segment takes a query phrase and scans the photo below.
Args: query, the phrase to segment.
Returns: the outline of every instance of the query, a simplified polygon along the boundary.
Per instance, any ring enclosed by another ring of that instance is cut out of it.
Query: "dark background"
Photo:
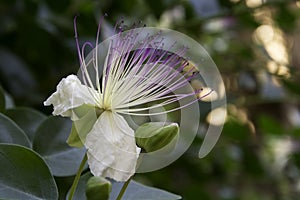
[[[198,159],[197,155],[202,138],[197,138],[187,153],[174,163],[161,170],[136,176],[136,180],[182,195],[186,199],[214,199],[231,200],[236,199],[249,200],[298,199],[300,192],[300,106],[299,102],[300,96],[300,1],[252,0],[209,0],[165,0],[161,1],[147,0],[110,1],[72,0],[57,1],[49,0],[0,0],[0,83],[14,101],[16,106],[30,106],[47,114],[51,114],[51,108],[43,107],[42,102],[53,92],[60,79],[72,73],[76,74],[79,67],[74,38],[73,19],[75,15],[79,16],[77,22],[80,41],[95,40],[98,20],[104,13],[108,14],[103,25],[102,39],[108,36],[116,22],[123,16],[128,25],[141,21],[148,26],[171,28],[186,34],[201,43],[212,57],[221,72],[226,87],[228,104],[228,116],[221,138],[211,153],[203,159]]]

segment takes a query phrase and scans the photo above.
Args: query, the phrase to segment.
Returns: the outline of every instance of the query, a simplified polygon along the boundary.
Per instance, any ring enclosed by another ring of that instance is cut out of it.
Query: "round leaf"
[[[28,138],[32,141],[33,138],[36,131],[38,127],[47,117],[43,114],[33,109],[27,108],[23,107],[25,108],[15,108],[9,109],[4,113],[13,120],[19,127],[23,129],[23,131],[27,134]]]
[[[44,157],[45,160],[50,167],[51,172],[56,176],[68,176],[76,174],[79,167],[81,161],[85,153],[85,149],[71,148],[66,142],[71,129],[71,120],[64,118],[55,116],[47,119],[41,124],[37,131],[33,140],[33,149],[37,152]]]
[[[48,167],[41,157],[30,149],[18,145],[10,144],[0,144],[0,172],[0,198],[11,199],[33,200],[38,199],[54,200],[58,199],[58,194],[56,185],[53,177],[50,172]]]
[[[11,119],[0,113],[0,143],[8,143],[19,144],[28,147],[30,147],[30,143],[28,138],[22,129],[14,122]]]

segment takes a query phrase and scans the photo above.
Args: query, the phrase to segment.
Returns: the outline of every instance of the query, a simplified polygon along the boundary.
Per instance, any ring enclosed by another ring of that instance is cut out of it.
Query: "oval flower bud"
[[[137,129],[135,133],[136,141],[137,145],[142,148],[147,152],[153,152],[175,143],[177,141],[177,137],[179,133],[179,127],[177,123],[171,123],[167,124],[164,122],[152,122],[144,124]]]
[[[88,200],[97,200],[102,199],[100,200],[105,200],[109,199],[109,195],[111,191],[112,187],[110,181],[109,181],[102,177],[92,177],[88,180],[86,188],[86,196]]]

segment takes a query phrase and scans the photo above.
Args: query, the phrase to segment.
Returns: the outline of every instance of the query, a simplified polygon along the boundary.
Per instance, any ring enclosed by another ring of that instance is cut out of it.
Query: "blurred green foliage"
[[[224,200],[297,199],[300,194],[300,105],[299,101],[300,95],[300,36],[300,1],[277,0],[214,0],[210,1],[200,0],[165,0],[161,1],[133,0],[126,1],[118,0],[105,1],[77,0],[54,1],[50,0],[37,1],[31,0],[1,0],[0,8],[0,83],[5,91],[12,96],[17,106],[28,106],[50,115],[51,108],[45,108],[42,103],[55,89],[55,86],[61,78],[72,73],[76,74],[79,67],[74,38],[73,19],[75,15],[79,15],[77,22],[80,41],[94,41],[99,18],[108,13],[102,28],[102,39],[108,36],[116,23],[122,16],[129,25],[140,20],[148,26],[167,27],[184,33],[201,43],[210,54],[221,72],[227,90],[228,108],[228,118],[221,137],[213,151],[203,159],[198,159],[197,155],[202,138],[198,137],[185,155],[171,165],[159,171],[137,175],[136,180],[179,194],[185,199]],[[4,98],[9,99],[8,94],[0,96],[0,112],[4,109]],[[56,180],[62,185],[66,182],[60,177]],[[203,121],[204,128],[207,122]]]

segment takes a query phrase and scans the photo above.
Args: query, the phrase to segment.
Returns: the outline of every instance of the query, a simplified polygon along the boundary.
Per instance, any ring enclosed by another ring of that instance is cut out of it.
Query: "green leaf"
[[[22,129],[14,122],[12,120],[1,113],[0,114],[0,143],[10,143],[22,145],[27,147],[31,147],[30,142],[28,138]]]
[[[122,199],[139,200],[175,200],[182,199],[181,196],[159,189],[143,185],[137,182],[133,181],[131,181],[128,186]],[[112,191],[110,196],[110,200],[115,200],[118,195],[123,185],[123,183],[118,182],[114,182],[112,185]]]
[[[33,97],[37,94],[35,88],[36,90],[36,81],[28,67],[24,61],[23,58],[19,57],[16,53],[12,51],[7,48],[0,48],[0,60],[1,60],[0,64],[1,78],[6,84],[7,89],[11,92],[13,96],[20,97],[24,97],[29,94],[29,90],[30,92],[30,96]]]
[[[38,200],[42,199],[51,200],[58,200],[58,194],[56,185],[54,179],[51,174],[48,167],[41,157],[36,153],[29,149],[18,145],[8,144],[0,144],[0,172],[0,197],[7,199]]]
[[[43,114],[33,109],[24,107],[22,108],[15,108],[9,109],[4,113],[13,120],[19,127],[23,129],[23,131],[27,134],[28,138],[32,141],[33,138],[36,131],[38,127],[47,117]]]
[[[181,196],[159,189],[147,186],[145,186],[139,183],[132,180],[129,184],[125,193],[122,199],[135,200],[175,200],[182,199]],[[87,187],[87,183],[90,178],[93,176],[89,173],[87,173],[81,176],[77,187],[73,197],[73,200],[87,200],[85,193]],[[112,185],[112,191],[111,191],[109,200],[115,200],[117,197],[124,183],[120,182],[114,182],[113,180]]]
[[[0,85],[0,112],[4,112],[5,108],[5,96],[4,91]]]
[[[52,173],[56,176],[67,176],[74,175],[77,171],[81,161],[85,153],[85,149],[71,148],[66,142],[69,133],[71,128],[71,120],[65,118],[53,116],[45,120],[39,127],[37,131],[33,140],[33,149],[41,155],[42,155],[46,162],[49,166]]]

